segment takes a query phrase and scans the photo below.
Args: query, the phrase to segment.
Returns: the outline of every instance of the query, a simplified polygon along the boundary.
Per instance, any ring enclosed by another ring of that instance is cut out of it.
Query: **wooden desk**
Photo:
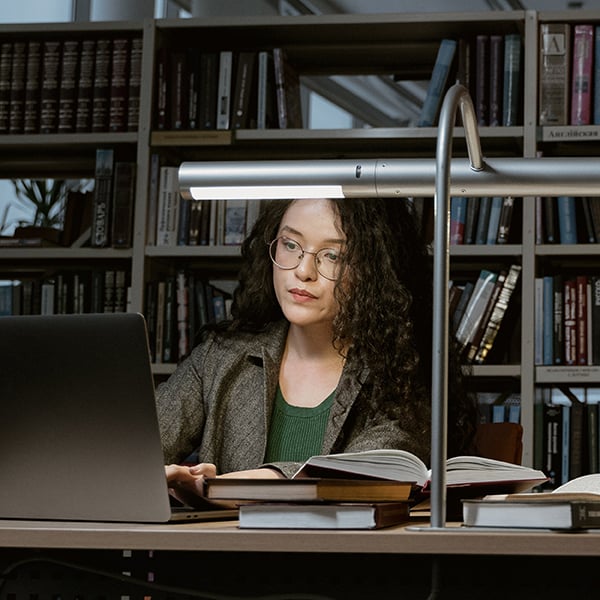
[[[443,598],[555,598],[595,596],[600,586],[600,531],[575,533],[471,530],[452,524],[442,530],[431,530],[423,523],[374,531],[238,530],[236,521],[165,525],[14,521],[0,521],[0,565],[3,569],[17,560],[40,559],[34,590],[30,579],[17,577],[0,590],[0,598],[19,598],[23,591],[41,598],[57,596],[56,569],[65,568],[60,580],[62,598],[91,595],[89,589],[81,589],[82,581],[66,563],[74,563],[115,573],[128,572],[143,580],[151,576],[158,584],[251,598],[259,594],[301,592],[348,600],[382,599],[403,597],[426,598],[431,585],[432,573],[439,575]],[[122,583],[95,577],[89,584],[98,598],[99,591],[106,600],[128,595],[133,599],[148,597],[148,591],[137,587],[133,590]],[[152,599],[173,597],[159,589],[152,592]],[[198,568],[210,577],[199,577]]]

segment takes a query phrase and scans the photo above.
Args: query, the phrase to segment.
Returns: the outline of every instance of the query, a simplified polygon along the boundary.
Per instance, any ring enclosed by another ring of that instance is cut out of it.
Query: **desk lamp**
[[[447,91],[441,108],[435,159],[365,159],[184,162],[179,167],[179,185],[183,197],[189,199],[258,199],[406,197],[411,196],[434,196],[433,297],[431,471],[431,528],[444,529],[446,520],[446,485],[445,474],[447,427],[447,373],[449,337],[448,312],[450,196],[556,196],[567,195],[600,196],[600,158],[505,158],[483,159],[475,112],[468,91],[461,84],[455,84]],[[451,159],[451,143],[458,107],[461,111],[469,159]]]

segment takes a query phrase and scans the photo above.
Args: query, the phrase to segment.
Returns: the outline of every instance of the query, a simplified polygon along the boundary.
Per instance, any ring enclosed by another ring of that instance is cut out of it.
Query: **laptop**
[[[0,518],[155,523],[236,517],[234,510],[212,510],[172,509],[166,482],[158,424],[146,326],[142,315],[130,313],[0,317]]]

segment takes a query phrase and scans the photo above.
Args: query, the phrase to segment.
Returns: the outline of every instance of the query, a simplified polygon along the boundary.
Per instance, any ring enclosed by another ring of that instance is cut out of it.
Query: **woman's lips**
[[[302,289],[294,288],[289,290],[289,292],[293,297],[296,301],[303,302],[316,299],[316,296],[315,296],[306,290]]]

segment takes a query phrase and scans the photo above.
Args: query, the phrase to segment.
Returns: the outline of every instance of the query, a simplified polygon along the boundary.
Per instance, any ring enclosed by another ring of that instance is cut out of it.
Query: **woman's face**
[[[324,324],[331,325],[337,310],[337,304],[334,298],[335,281],[328,279],[319,273],[314,254],[323,249],[333,250],[319,256],[329,262],[321,267],[322,272],[330,273],[333,268],[333,263],[342,251],[345,237],[337,225],[337,214],[333,203],[326,199],[301,199],[293,202],[284,213],[278,231],[278,237],[284,237],[282,252],[293,251],[294,258],[300,256],[305,252],[296,268],[283,269],[273,264],[273,279],[275,292],[283,313],[291,324],[301,326]],[[302,246],[297,248],[294,242]]]

